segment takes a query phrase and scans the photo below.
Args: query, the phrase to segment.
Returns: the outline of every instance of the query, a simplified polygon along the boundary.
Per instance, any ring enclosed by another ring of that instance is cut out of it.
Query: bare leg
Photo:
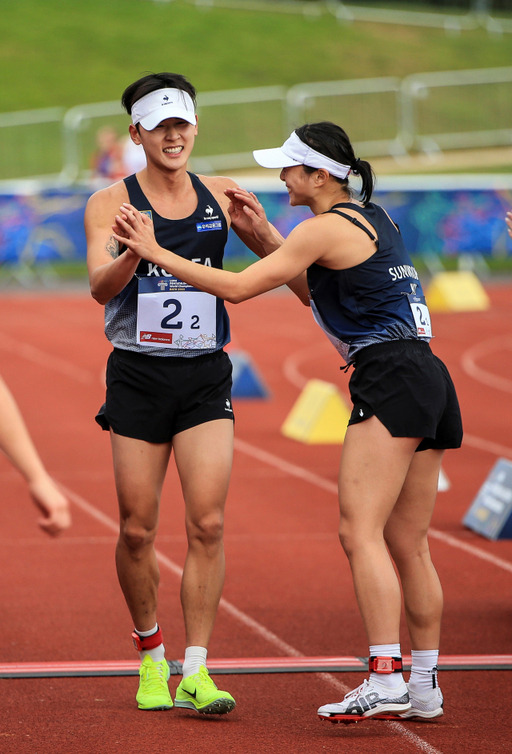
[[[404,598],[405,609],[412,649],[419,650],[431,650],[439,647],[441,617],[443,606],[443,595],[439,579],[431,559],[427,536],[437,494],[438,480],[443,451],[429,450],[416,453],[411,464],[410,469],[396,505],[387,523],[385,530],[385,538],[400,575]]]
[[[154,542],[158,524],[160,496],[171,451],[171,444],[156,444],[121,436],[111,433],[115,477],[120,513],[120,533],[116,551],[116,563],[119,581],[135,627],[141,631],[150,631],[156,625],[157,596],[159,573],[154,547]]]
[[[339,483],[340,515],[340,540],[350,562],[356,596],[370,645],[398,643],[401,606],[401,594],[398,579],[384,539],[384,529],[402,488],[416,448],[419,442],[419,438],[394,438],[375,416],[363,422],[349,426],[344,442],[340,466]]]
[[[208,647],[224,582],[225,566],[223,539],[224,510],[231,470],[233,450],[233,424],[231,420],[220,419],[202,424],[176,435],[173,442],[176,464],[180,475],[186,508],[186,527],[188,542],[188,549],[181,586],[181,597],[186,633],[186,646]]]

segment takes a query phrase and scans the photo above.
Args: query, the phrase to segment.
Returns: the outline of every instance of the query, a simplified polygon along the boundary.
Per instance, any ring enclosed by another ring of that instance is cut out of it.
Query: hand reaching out
[[[228,211],[230,215],[233,228],[240,234],[249,236],[262,244],[267,243],[273,238],[271,228],[262,205],[261,204],[254,193],[245,190],[241,188],[230,188],[225,190],[225,194],[230,200]]]

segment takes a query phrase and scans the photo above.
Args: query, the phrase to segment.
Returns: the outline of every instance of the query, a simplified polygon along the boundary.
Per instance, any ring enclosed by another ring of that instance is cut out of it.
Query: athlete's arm
[[[116,241],[125,245],[139,256],[161,267],[178,278],[200,289],[233,303],[237,303],[286,284],[300,276],[319,256],[318,250],[322,245],[317,233],[311,226],[311,220],[307,220],[297,226],[278,249],[239,273],[199,265],[160,247],[156,241],[151,219],[129,204],[124,203],[115,219],[113,234]]]
[[[91,294],[93,298],[101,304],[105,304],[122,290],[132,278],[140,259],[136,254],[127,249],[120,255],[120,244],[114,237],[112,231],[112,218],[119,208],[119,201],[126,201],[127,195],[124,183],[120,182],[97,192],[90,197],[86,207],[84,221],[87,243],[87,263]]]
[[[254,193],[237,187],[225,189],[225,193],[231,201],[228,210],[230,214],[233,228],[244,244],[262,259],[272,253],[282,245],[285,239],[279,232],[268,220],[263,207]],[[298,277],[286,283],[292,292],[306,305],[310,306],[309,294],[306,273],[302,272]]]
[[[264,210],[256,195],[238,186],[232,179],[220,176],[212,177],[200,176],[202,180],[215,196],[232,228],[244,244],[260,258],[267,256],[280,247],[284,240],[283,236],[277,230],[268,220]],[[296,279],[285,283],[305,305],[309,306],[309,293],[305,272]]]

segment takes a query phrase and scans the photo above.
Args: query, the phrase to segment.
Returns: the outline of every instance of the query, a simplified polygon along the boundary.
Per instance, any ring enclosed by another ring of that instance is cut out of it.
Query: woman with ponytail
[[[316,320],[352,372],[349,384],[353,408],[344,440],[339,473],[340,539],[351,567],[355,591],[369,645],[369,678],[340,702],[322,706],[317,712],[322,719],[349,721],[368,717],[435,718],[443,714],[443,697],[436,679],[443,597],[441,586],[430,556],[427,534],[434,507],[444,450],[461,446],[462,425],[456,393],[447,369],[431,350],[432,325],[419,278],[405,247],[399,230],[383,208],[371,201],[375,178],[369,162],[357,158],[346,132],[334,123],[321,122],[297,128],[280,148],[254,151],[255,160],[263,167],[280,169],[292,205],[308,205],[314,216],[300,223],[284,240],[269,222],[256,196],[240,188],[226,189],[232,224],[245,243],[262,259],[239,273],[210,268],[186,260],[158,246],[150,219],[130,205],[123,205],[115,219],[114,237],[142,258],[158,265],[181,280],[235,304],[286,283],[312,311]],[[412,654],[412,666],[408,686],[403,679],[399,630],[402,594]],[[348,180],[352,174],[361,178],[361,191],[357,197]]]

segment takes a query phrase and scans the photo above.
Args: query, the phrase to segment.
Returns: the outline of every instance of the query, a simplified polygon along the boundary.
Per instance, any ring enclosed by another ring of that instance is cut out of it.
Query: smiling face
[[[308,206],[312,197],[312,189],[314,184],[312,179],[313,173],[309,173],[304,170],[302,165],[299,165],[291,167],[283,168],[280,174],[280,178],[285,184],[289,194],[290,206]]]
[[[150,131],[139,125],[139,129],[132,125],[130,127],[130,134],[135,144],[142,144],[146,154],[147,161],[168,169],[175,169],[185,166],[192,151],[197,133],[197,124],[193,125],[180,118],[167,118]]]

